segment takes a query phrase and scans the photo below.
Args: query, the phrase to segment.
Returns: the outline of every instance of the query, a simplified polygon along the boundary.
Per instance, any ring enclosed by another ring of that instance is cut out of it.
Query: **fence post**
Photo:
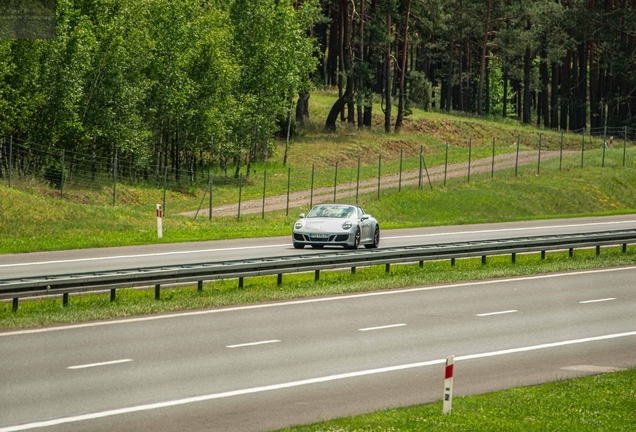
[[[358,157],[357,172],[357,176],[356,195],[356,204],[358,204],[359,187],[360,179],[360,157]]]
[[[335,169],[334,182],[334,196],[333,200],[334,204],[336,202],[337,190],[336,191],[337,185],[338,166],[338,162],[336,161]]]
[[[165,215],[166,209],[166,194],[167,190],[168,174],[168,167],[166,166],[164,170],[164,184],[163,203],[162,207],[163,209]]]
[[[564,133],[565,132],[561,131],[560,146],[560,158],[559,167],[559,171],[562,171],[562,161],[563,143],[563,137]]]
[[[585,167],[584,166],[584,144],[585,132],[585,128],[583,128],[582,136],[581,155],[581,168]]]
[[[538,158],[538,162],[537,175],[541,174],[540,173],[541,154],[542,140],[542,133],[540,133],[539,135],[539,139]]]
[[[11,134],[10,139],[9,151],[8,172],[8,187],[11,188],[12,173],[13,149],[13,137]]]
[[[491,179],[494,178],[494,173],[495,155],[495,148],[496,138],[493,138],[492,153],[492,158],[491,175]]]
[[[449,151],[448,143],[445,143],[446,150],[445,153],[445,161],[444,180],[444,186],[446,186],[447,178],[448,159],[448,155]]]
[[[432,184],[428,171],[427,166],[425,162],[424,156],[422,153],[422,162],[425,172],[427,176],[428,182],[431,190],[433,190]],[[424,185],[422,188],[423,191],[424,187]]]
[[[400,149],[400,156],[399,175],[399,179],[398,192],[402,191],[401,190],[402,175],[403,159],[403,151],[404,150]]]
[[[63,198],[64,187],[65,173],[65,149],[62,149],[61,162],[61,179],[60,183],[61,193],[61,198]]]
[[[627,130],[627,126],[625,126],[624,129],[624,143],[623,160],[623,167],[625,166],[626,162],[626,146]]]
[[[113,208],[115,207],[116,199],[116,188],[117,182],[118,162],[118,149],[116,149],[114,163],[114,168],[113,175],[114,179],[113,198],[113,205],[112,203]]]
[[[605,159],[606,151],[606,146],[604,141],[603,147],[602,162],[602,168],[604,168]]]
[[[213,220],[212,219],[212,211],[213,205],[212,207],[213,200],[212,196],[213,192],[213,177],[211,173],[209,173],[209,221]]]
[[[420,159],[419,170],[418,185],[418,189],[421,189],[422,185],[422,172],[423,168],[422,164],[423,146],[421,146],[420,149]]]
[[[378,175],[378,200],[380,200],[381,179],[381,153],[379,156]]]
[[[241,208],[242,190],[242,173],[239,173],[239,195],[238,204],[237,221],[241,222],[240,221],[240,212]]]
[[[265,203],[266,187],[267,171],[265,168],[264,172],[263,191],[262,210],[262,219],[264,219]]]
[[[515,172],[515,176],[517,176],[518,172],[518,162],[519,156],[520,138],[520,134],[518,134],[517,145],[516,153]]]
[[[314,180],[314,170],[315,166],[316,165],[312,164],[311,184],[310,201],[310,210],[313,206],[313,198]]]
[[[291,168],[292,167],[288,167],[288,178],[287,191],[286,210],[286,216],[288,216],[289,208],[290,186]]]
[[[472,138],[470,138],[469,141],[469,148],[468,167],[468,171],[467,182],[470,183],[470,170],[471,166],[472,148]]]

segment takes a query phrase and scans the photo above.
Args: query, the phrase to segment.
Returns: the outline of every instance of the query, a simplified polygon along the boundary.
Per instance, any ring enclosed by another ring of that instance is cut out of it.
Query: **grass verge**
[[[393,265],[389,274],[385,273],[384,266],[375,266],[358,269],[355,275],[345,272],[322,272],[320,281],[315,282],[313,273],[285,275],[281,285],[277,284],[276,276],[245,278],[244,289],[239,289],[236,280],[224,280],[207,283],[201,293],[194,287],[162,289],[161,300],[154,300],[154,290],[118,289],[116,302],[110,302],[108,293],[72,295],[68,306],[63,307],[61,299],[21,300],[18,312],[12,312],[11,303],[0,303],[0,329],[5,330],[107,319],[264,302],[388,289],[518,276],[524,275],[630,265],[636,264],[636,247],[629,247],[625,254],[618,248],[605,248],[598,258],[593,250],[577,250],[573,259],[569,258],[567,252],[548,253],[545,260],[540,260],[540,254],[518,255],[516,264],[512,264],[509,256],[490,257],[486,265],[481,265],[481,258],[457,260],[456,267],[451,267],[449,261],[426,262],[422,269],[417,265]]]
[[[474,431],[632,431],[636,424],[636,368],[626,371],[545,384],[532,387],[518,388],[482,395],[454,398],[452,415],[442,416],[442,401],[433,404],[381,411],[374,413],[285,429],[286,432],[351,432],[374,431],[446,431],[451,430]]]

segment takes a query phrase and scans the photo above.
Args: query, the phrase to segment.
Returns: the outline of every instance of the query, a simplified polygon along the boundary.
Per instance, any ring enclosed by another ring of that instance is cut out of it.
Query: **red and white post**
[[[163,214],[162,207],[160,204],[156,204],[157,227],[158,237],[160,240],[162,237],[162,220]]]
[[[452,355],[447,357],[446,362],[445,372],[444,389],[443,410],[443,414],[445,415],[450,413],[452,409],[453,387],[454,360],[454,355]]]

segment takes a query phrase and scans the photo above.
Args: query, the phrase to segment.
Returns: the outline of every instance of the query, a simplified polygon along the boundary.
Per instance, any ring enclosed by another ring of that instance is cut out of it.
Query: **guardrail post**
[[[516,253],[512,253],[512,255],[511,259],[513,264],[517,263],[516,262]]]
[[[622,252],[625,253],[627,252],[627,245],[625,242],[622,246]]]
[[[569,250],[569,258],[573,258],[574,254],[574,250],[575,249],[571,248]]]
[[[315,281],[319,281],[320,277],[320,270],[315,270]]]
[[[451,265],[453,268],[456,264],[456,260],[455,258],[451,258]]]
[[[481,258],[481,264],[484,265],[487,263],[487,256],[485,255],[484,254]]]
[[[419,261],[419,266],[420,268],[424,266],[424,261]]]
[[[64,307],[68,306],[69,298],[69,293],[63,293],[63,305]]]
[[[239,277],[238,282],[238,287],[239,289],[243,289],[244,287],[244,277]]]
[[[111,289],[110,292],[110,302],[114,302],[116,299],[116,289]]]
[[[596,248],[596,255],[597,257],[601,255],[600,254],[601,249],[600,245],[597,245]]]
[[[277,284],[280,285],[282,284],[283,280],[283,274],[281,273],[280,272],[277,276]]]
[[[160,300],[160,284],[155,284],[155,298],[156,300]]]
[[[356,274],[356,267],[351,267],[351,274]]]
[[[17,312],[18,308],[19,300],[19,298],[13,298],[12,305],[12,310],[13,312]]]
[[[546,251],[544,250],[542,250],[541,253],[541,259],[542,261],[545,260],[546,255]]]
[[[203,290],[203,282],[204,281],[201,280],[197,281],[197,290],[198,292],[202,292]]]
[[[385,266],[385,271],[386,273],[390,273],[390,265],[388,262]]]

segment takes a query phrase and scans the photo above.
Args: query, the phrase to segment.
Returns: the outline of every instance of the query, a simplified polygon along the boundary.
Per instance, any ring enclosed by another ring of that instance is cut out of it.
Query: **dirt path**
[[[289,196],[289,208],[309,206],[311,197],[311,190],[291,192]],[[267,196],[265,200],[265,211],[285,210],[287,205],[287,195]],[[516,161],[516,153],[495,156],[494,170],[497,171],[505,169],[514,168]],[[260,198],[243,201],[240,208],[241,214],[248,214],[261,213],[263,209],[263,200]],[[333,202],[333,186],[327,187],[315,188],[313,194],[313,203]],[[339,184],[336,189],[336,200],[345,200],[350,197],[355,202],[356,190],[356,184]],[[492,166],[492,157],[471,161],[470,170],[472,174],[491,172]],[[459,163],[448,165],[447,178],[468,177],[468,163]],[[232,216],[238,214],[238,203],[212,207],[213,216]],[[399,173],[381,176],[380,190],[399,187]],[[402,172],[402,186],[413,186],[418,184],[419,170],[412,170]],[[377,178],[360,181],[358,194],[377,192],[378,188]],[[519,166],[537,163],[538,151],[525,151],[519,153]],[[432,167],[428,171],[431,181],[442,181],[444,177],[444,165]],[[560,156],[558,151],[542,151],[541,156],[541,162]],[[206,207],[197,212],[199,217],[208,217],[210,210]],[[181,215],[194,217],[197,211],[182,212]],[[563,155],[577,153],[570,151],[564,151]],[[423,181],[427,182],[426,174],[423,172]]]

